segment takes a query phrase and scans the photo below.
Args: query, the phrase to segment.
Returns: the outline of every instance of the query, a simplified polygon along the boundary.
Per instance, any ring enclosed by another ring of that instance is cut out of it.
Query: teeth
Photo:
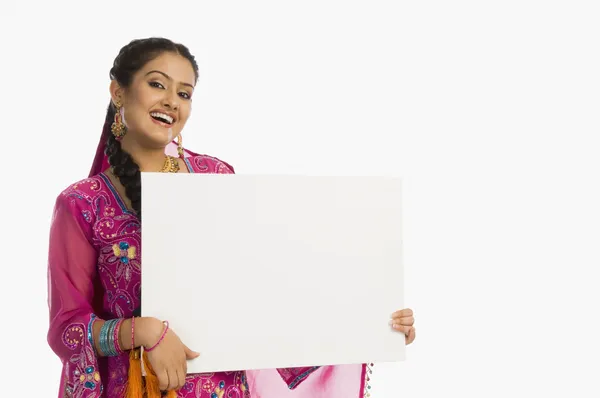
[[[151,115],[152,116],[156,118],[159,118],[168,123],[171,124],[173,123],[173,118],[163,113],[157,112],[152,112]]]

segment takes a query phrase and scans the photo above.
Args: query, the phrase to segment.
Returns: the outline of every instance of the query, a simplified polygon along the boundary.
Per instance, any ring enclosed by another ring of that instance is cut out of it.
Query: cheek
[[[132,91],[128,103],[125,107],[125,115],[129,120],[132,125],[143,124],[148,121],[148,111],[160,98],[151,90],[143,86],[141,86]]]
[[[124,112],[123,119],[128,129],[136,129],[140,127],[144,123],[144,119],[147,113],[142,111],[144,110],[132,104],[129,105],[131,106],[123,108]]]
[[[182,126],[185,125],[189,118],[191,113],[191,106],[189,105],[183,106],[179,113],[180,117],[180,119],[179,121]]]

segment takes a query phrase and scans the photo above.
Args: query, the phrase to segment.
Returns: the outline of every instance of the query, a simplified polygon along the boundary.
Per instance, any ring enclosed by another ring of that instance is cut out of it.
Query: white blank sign
[[[404,336],[392,330],[388,322],[393,311],[403,308],[403,287],[401,217],[401,180],[387,177],[321,177],[143,173],[142,290],[142,315],[167,320],[186,345],[202,354],[188,363],[188,373],[307,366],[399,361],[404,359]]]

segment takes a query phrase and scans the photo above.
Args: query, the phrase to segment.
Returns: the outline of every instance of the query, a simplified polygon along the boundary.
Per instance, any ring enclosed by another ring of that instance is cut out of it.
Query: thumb
[[[192,359],[196,358],[200,355],[199,353],[192,350],[185,345],[184,346],[184,350],[186,355],[186,359]]]

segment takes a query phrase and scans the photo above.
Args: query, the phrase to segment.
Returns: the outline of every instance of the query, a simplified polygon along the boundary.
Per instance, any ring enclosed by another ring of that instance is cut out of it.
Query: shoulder
[[[62,209],[72,213],[75,216],[83,216],[86,222],[91,222],[90,218],[94,212],[94,204],[99,195],[107,190],[107,186],[101,175],[96,175],[73,183],[69,185],[60,192],[56,199],[56,209]]]
[[[234,169],[231,165],[224,161],[216,157],[204,154],[195,154],[195,153],[186,159],[190,164],[194,171],[194,172],[201,173],[228,174],[233,174],[235,173]]]

